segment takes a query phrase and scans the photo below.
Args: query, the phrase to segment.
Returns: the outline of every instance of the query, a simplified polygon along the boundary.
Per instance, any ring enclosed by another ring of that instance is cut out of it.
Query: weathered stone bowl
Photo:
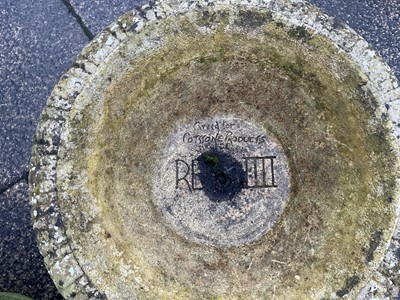
[[[147,5],[121,17],[87,46],[55,87],[38,124],[30,169],[30,188],[33,207],[32,216],[39,246],[50,274],[63,296],[69,299],[319,299],[368,299],[396,293],[394,277],[390,277],[389,264],[394,260],[390,244],[398,218],[399,134],[399,91],[397,82],[386,65],[356,32],[302,1],[266,0],[260,1],[218,0],[185,2],[170,0]]]

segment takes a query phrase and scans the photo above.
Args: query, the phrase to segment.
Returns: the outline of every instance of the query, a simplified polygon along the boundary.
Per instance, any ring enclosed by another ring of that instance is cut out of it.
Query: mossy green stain
[[[238,13],[238,18],[236,21],[236,25],[249,29],[253,29],[261,26],[267,22],[271,21],[272,19],[272,14],[269,12],[259,12],[251,10],[240,10]]]
[[[305,27],[301,26],[296,26],[298,27],[292,28],[288,31],[289,36],[290,36],[299,40],[303,42],[307,42],[311,39],[312,35]]]
[[[219,160],[217,156],[213,155],[207,155],[206,157],[205,155],[204,161],[207,163],[211,164],[212,166],[216,166],[218,164]]]

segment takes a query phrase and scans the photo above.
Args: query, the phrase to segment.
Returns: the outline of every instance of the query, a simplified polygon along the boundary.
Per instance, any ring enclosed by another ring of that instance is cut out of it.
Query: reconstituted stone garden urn
[[[361,37],[342,23],[325,15],[308,3],[296,0],[233,0],[185,1],[169,0],[152,3],[124,15],[100,34],[85,48],[55,87],[42,114],[37,129],[30,168],[30,185],[33,221],[39,248],[55,284],[66,299],[339,299],[390,299],[398,294],[397,259],[397,222],[399,210],[399,85],[387,66]]]

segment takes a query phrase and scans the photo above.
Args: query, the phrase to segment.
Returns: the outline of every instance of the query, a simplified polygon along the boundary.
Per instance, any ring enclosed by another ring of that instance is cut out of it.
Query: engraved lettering
[[[277,188],[274,166],[274,161],[276,160],[276,156],[265,156],[261,157],[243,157],[244,168],[246,176],[242,187],[246,189],[269,188]],[[180,159],[175,160],[176,168],[176,190],[183,186],[179,182],[183,181],[191,192],[194,191],[203,189],[199,176],[198,161],[197,159],[192,160],[190,164]]]
[[[262,135],[254,136],[244,136],[236,135],[231,131],[227,131],[226,135],[224,140],[226,144],[241,143],[251,143],[260,144],[265,143],[267,139],[266,136]]]
[[[183,139],[182,139],[184,143],[193,144],[215,143],[222,143],[223,141],[223,137],[220,133],[212,134],[214,135],[209,134],[197,135],[191,135],[191,134],[187,132],[183,135]]]
[[[274,160],[276,159],[276,156],[267,156],[263,157],[244,157],[245,165],[246,176],[246,180],[244,188],[274,188],[278,187],[275,181]]]
[[[189,175],[190,171],[190,168],[188,164],[184,161],[180,159],[178,159],[175,161],[176,165],[176,187],[174,188],[178,189],[179,187],[179,182],[182,181],[186,182],[187,185],[190,191],[191,191],[191,187],[189,181],[185,178]],[[186,169],[185,173],[183,177],[180,177],[180,172],[182,168],[182,163]]]
[[[201,184],[201,182],[199,176],[199,172],[195,172],[198,171],[198,160],[196,159],[194,160],[192,160],[192,173],[191,171],[192,177],[192,189],[195,190],[200,190],[203,188]]]
[[[202,123],[197,121],[197,122],[194,123],[194,129],[197,130],[210,130],[214,131],[215,130],[219,131],[220,129],[219,123],[217,120],[216,122],[211,124],[209,123]]]

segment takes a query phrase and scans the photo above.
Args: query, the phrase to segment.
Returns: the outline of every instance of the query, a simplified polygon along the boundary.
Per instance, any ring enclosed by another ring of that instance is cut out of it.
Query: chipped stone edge
[[[303,26],[328,38],[343,51],[347,53],[352,60],[356,62],[367,77],[367,86],[379,100],[383,111],[393,124],[392,132],[397,141],[400,137],[400,90],[396,79],[385,62],[369,47],[368,43],[349,27],[326,15],[310,4],[302,0],[198,0],[194,1],[168,0],[157,0],[125,14],[112,24],[85,47],[72,66],[61,78],[55,87],[39,120],[34,140],[30,165],[29,185],[32,208],[31,214],[39,248],[44,258],[45,264],[60,292],[68,299],[106,299],[106,295],[98,291],[84,272],[74,256],[67,237],[57,202],[56,173],[57,157],[62,129],[74,101],[90,81],[103,61],[119,48],[117,47],[131,36],[140,33],[142,29],[166,17],[182,15],[191,10],[200,10],[208,8],[246,7],[250,9],[265,9],[271,12],[274,20],[281,21],[290,26]],[[389,299],[388,295],[399,291],[390,286],[391,279],[384,276],[383,271],[398,263],[394,254],[400,243],[400,221],[394,233],[392,242],[379,270],[356,299]]]

